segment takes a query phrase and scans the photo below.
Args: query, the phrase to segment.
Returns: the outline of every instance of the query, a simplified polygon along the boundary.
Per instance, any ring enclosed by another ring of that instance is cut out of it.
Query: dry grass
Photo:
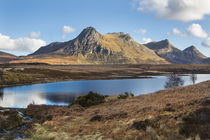
[[[78,64],[88,64],[88,63],[84,58],[82,55],[76,56],[66,56],[68,57],[62,56],[56,56],[48,57],[50,56],[45,56],[39,55],[41,56],[29,57],[28,57],[17,60],[10,61],[10,63],[46,63],[54,65],[61,65]]]
[[[102,37],[104,38],[99,39],[99,41],[102,45],[104,47],[108,49],[113,51],[114,52],[124,52],[124,55],[131,60],[132,63],[139,63],[135,61],[138,59],[138,58],[142,60],[149,60],[149,59],[158,61],[162,61],[162,62],[167,64],[167,62],[163,59],[162,58],[157,56],[153,51],[144,46],[139,44],[134,41],[132,41],[128,42],[123,39],[122,40],[119,36],[119,34],[115,33],[117,34],[107,34]]]
[[[65,136],[65,138],[78,139],[115,139],[117,140],[128,139],[185,139],[189,137],[193,138],[197,137],[204,138],[210,138],[208,134],[210,127],[209,121],[210,113],[209,107],[210,103],[210,81],[196,85],[184,87],[180,87],[161,91],[152,94],[144,95],[123,100],[116,100],[82,110],[76,110],[69,108],[72,112],[68,115],[54,115],[51,121],[47,121],[42,125],[34,129],[36,130],[41,127],[48,127],[48,132],[54,134],[55,139],[59,139],[59,137]],[[196,121],[190,122],[190,127],[185,120],[193,120],[193,119],[200,123],[196,125],[192,124]],[[191,132],[190,128],[196,126],[199,128]],[[192,111],[197,118],[190,118]],[[41,135],[37,131],[33,136]],[[67,108],[62,110],[67,110]]]
[[[159,75],[167,74],[171,73],[190,74],[194,73],[201,74],[210,73],[210,65],[198,65],[200,64],[194,65],[151,65],[147,64],[137,65],[131,65],[127,64],[121,65],[58,65],[24,64],[11,64],[7,65],[0,65],[0,72],[1,70],[5,71],[4,74],[8,74],[11,73],[19,75],[25,75],[30,77],[34,77],[37,79],[32,81],[31,80],[27,83],[27,82],[24,84],[38,83],[44,83],[61,81],[84,80],[90,80],[115,79],[132,79],[141,78],[137,76]],[[19,85],[22,83],[18,83],[14,85]],[[0,85],[1,86],[6,86],[8,85]],[[9,86],[10,86],[15,84],[11,84]]]

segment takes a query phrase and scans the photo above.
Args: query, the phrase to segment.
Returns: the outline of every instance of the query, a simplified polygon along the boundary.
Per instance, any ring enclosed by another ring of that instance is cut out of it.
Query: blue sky
[[[178,0],[175,2],[171,0],[0,0],[0,50],[13,53],[19,55],[25,55],[34,51],[42,45],[57,41],[66,41],[75,38],[85,27],[92,26],[96,28],[99,32],[104,34],[110,32],[122,32],[129,33],[137,42],[142,43],[149,41],[159,41],[168,38],[177,48],[182,49],[194,45],[203,53],[208,56],[210,56],[210,40],[208,36],[210,33],[210,29],[209,25],[210,21],[210,5],[209,0],[200,0],[199,5],[197,0],[187,0],[192,2],[187,4],[186,0]],[[64,26],[70,27],[67,30],[62,32]],[[177,8],[182,12],[177,13]],[[200,6],[203,10],[199,9]]]

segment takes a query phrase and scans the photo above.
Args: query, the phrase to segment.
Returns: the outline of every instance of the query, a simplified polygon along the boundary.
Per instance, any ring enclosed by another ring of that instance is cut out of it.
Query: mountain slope
[[[58,42],[42,47],[35,52],[21,61],[27,62],[46,61],[46,63],[55,64],[61,63],[64,64],[127,64],[146,63],[153,64],[168,63],[166,60],[156,55],[156,54],[153,50],[149,49],[143,45],[139,44],[132,39],[129,34],[120,33],[116,33],[108,34],[103,35],[99,33],[92,27],[88,27],[81,32],[78,37],[74,39],[67,42]],[[61,62],[63,57],[65,62]]]
[[[155,51],[157,55],[158,55],[163,58],[164,58],[169,62],[175,64],[201,64],[205,62],[203,62],[207,57],[205,56],[200,52],[195,48],[197,47],[191,46],[182,51],[175,47],[166,39],[158,42],[152,42],[144,45],[151,49]]]
[[[17,59],[17,56],[7,53],[0,51],[0,63],[7,63],[12,60]]]
[[[189,47],[184,50],[183,51],[183,52],[186,56],[187,57],[190,59],[206,59],[207,57],[202,54],[195,46],[191,46]]]

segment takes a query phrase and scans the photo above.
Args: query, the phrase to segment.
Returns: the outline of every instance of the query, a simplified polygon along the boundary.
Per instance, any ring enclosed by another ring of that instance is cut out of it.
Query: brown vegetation
[[[161,139],[165,140],[172,139],[181,139],[192,138],[209,139],[210,125],[210,111],[209,107],[210,103],[210,81],[199,84],[185,87],[173,88],[146,95],[121,100],[117,100],[90,107],[86,109],[76,106],[69,107],[57,107],[29,106],[28,111],[37,114],[38,111],[41,116],[53,115],[51,119],[45,122],[41,125],[36,125],[33,129],[32,139],[39,139],[43,138],[48,139],[101,139],[124,139],[128,140],[139,139]]]
[[[10,86],[15,85],[29,84],[36,83],[44,83],[62,81],[82,80],[115,79],[124,79],[149,78],[148,75],[160,75],[172,73],[189,74],[194,74],[192,73],[201,74],[210,73],[210,69],[209,65],[200,64],[196,65],[151,65],[147,64],[143,65],[65,65],[67,66],[59,65],[54,65],[40,64],[14,64],[0,65],[0,72],[1,82],[0,87]],[[2,83],[3,80],[6,83]]]
[[[0,113],[0,132],[6,130],[4,131],[9,130],[16,127],[23,125],[24,121],[22,117],[22,116],[19,115],[17,111],[5,111],[1,110]]]

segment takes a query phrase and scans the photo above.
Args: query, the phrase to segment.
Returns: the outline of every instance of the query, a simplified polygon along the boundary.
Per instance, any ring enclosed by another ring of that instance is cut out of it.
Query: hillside
[[[12,60],[17,59],[17,56],[7,53],[0,51],[0,63],[7,63]]]
[[[165,59],[169,62],[173,64],[197,64],[210,63],[210,61],[208,61],[206,56],[205,56],[200,52],[199,51],[196,47],[192,46],[189,47],[182,51],[175,47],[166,39],[158,42],[152,42],[147,44],[143,44],[146,46],[150,49],[154,50],[158,56],[159,56]]]
[[[202,140],[206,140],[210,138],[210,111],[209,107],[210,103],[210,97],[209,88],[210,81],[185,87],[180,87],[159,91],[152,94],[142,95],[135,97],[131,97],[127,99],[121,99],[111,98],[102,104],[93,106],[88,108],[84,108],[78,105],[74,105],[69,107],[29,105],[25,112],[29,116],[40,119],[45,123],[35,125],[29,130],[30,134],[28,139],[44,139],[48,140],[55,139],[72,140],[85,139],[120,140],[124,139],[129,140],[139,139],[152,140],[184,140],[189,139]]]
[[[103,35],[99,33],[92,27],[88,27],[81,32],[78,37],[72,40],[65,42],[58,42],[52,43],[46,46],[42,47],[32,54],[18,61],[13,61],[13,63],[22,62],[28,63],[29,62],[41,62],[53,64],[135,64],[139,63],[156,64],[164,64],[168,63],[166,60],[156,55],[154,51],[136,42],[131,38],[129,34],[125,34],[121,32],[119,33],[115,33],[107,34]]]

